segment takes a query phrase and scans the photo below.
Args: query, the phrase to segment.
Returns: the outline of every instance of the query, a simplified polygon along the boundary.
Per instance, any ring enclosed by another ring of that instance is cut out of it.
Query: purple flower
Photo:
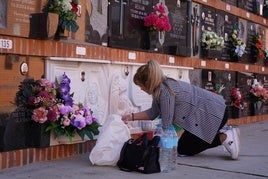
[[[80,129],[80,130],[86,126],[86,122],[84,117],[83,116],[79,114],[80,115],[77,115],[72,121],[71,119],[71,124],[77,128]]]
[[[72,112],[72,107],[68,105],[66,105],[68,106],[62,105],[60,106],[59,107],[60,113],[63,115],[65,115],[71,112]]]
[[[61,84],[65,84],[69,85],[71,81],[65,73],[62,75],[61,83],[60,81]]]
[[[84,116],[92,115],[91,114],[91,110],[87,107],[82,107],[81,111],[82,110],[84,114]]]
[[[65,84],[60,84],[59,91],[61,95],[65,95],[69,94],[70,90],[70,86]]]
[[[93,123],[94,122],[94,118],[90,116],[87,116],[85,117],[86,125],[89,125]]]
[[[62,100],[63,99],[66,106],[72,106],[73,104],[73,99],[69,96],[62,96]]]

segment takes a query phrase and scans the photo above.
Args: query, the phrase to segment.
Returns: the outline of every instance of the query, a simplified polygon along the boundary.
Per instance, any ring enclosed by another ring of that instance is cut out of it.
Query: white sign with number
[[[4,39],[0,39],[0,50],[1,48],[4,49],[12,49],[12,40]]]

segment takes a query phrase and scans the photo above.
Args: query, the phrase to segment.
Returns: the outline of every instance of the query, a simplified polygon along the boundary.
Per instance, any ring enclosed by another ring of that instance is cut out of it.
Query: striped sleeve
[[[167,87],[166,86],[162,86],[160,97],[160,104],[161,114],[163,129],[166,129],[172,124],[174,115],[175,103],[175,95],[170,93]]]

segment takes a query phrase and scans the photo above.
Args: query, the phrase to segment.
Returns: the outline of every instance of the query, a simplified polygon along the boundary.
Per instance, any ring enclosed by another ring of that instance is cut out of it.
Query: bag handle
[[[145,160],[146,157],[149,153],[150,147],[156,148],[158,145],[160,141],[160,136],[154,136],[150,144],[149,143],[145,151],[144,152],[142,159],[143,160]]]
[[[133,141],[134,146],[135,145],[138,145],[140,143],[144,146],[146,146],[144,147],[148,146],[149,139],[148,138],[148,134],[146,133],[145,132],[142,136]]]
[[[133,170],[126,168],[122,167],[121,164],[123,162],[123,158],[125,154],[124,153],[125,149],[128,143],[129,144],[138,145],[140,143],[145,147],[147,147],[148,143],[148,135],[149,134],[145,133],[143,135],[135,140],[134,139],[130,139],[126,142],[125,143],[122,148],[120,154],[119,161],[118,159],[117,165],[120,169],[120,170],[128,172],[130,172]],[[147,153],[146,151],[145,153]]]

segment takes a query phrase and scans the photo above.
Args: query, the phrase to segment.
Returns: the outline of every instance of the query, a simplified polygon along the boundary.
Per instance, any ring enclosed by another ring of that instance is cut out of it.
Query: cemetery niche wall
[[[109,35],[108,46],[113,47],[121,48],[160,53],[177,55],[184,56],[191,56],[191,40],[190,36],[191,26],[189,19],[189,14],[191,6],[191,2],[182,1],[178,5],[176,1],[151,0],[139,1],[134,0],[124,1],[120,1],[110,0],[108,7],[108,19]],[[164,40],[163,44],[159,43],[159,39],[156,39],[156,47],[151,49],[150,45],[155,40],[150,40],[150,33],[147,27],[144,26],[144,17],[148,15],[154,10],[154,6],[158,3],[162,4],[161,3],[167,7],[168,15],[171,26],[171,31],[164,33]]]

